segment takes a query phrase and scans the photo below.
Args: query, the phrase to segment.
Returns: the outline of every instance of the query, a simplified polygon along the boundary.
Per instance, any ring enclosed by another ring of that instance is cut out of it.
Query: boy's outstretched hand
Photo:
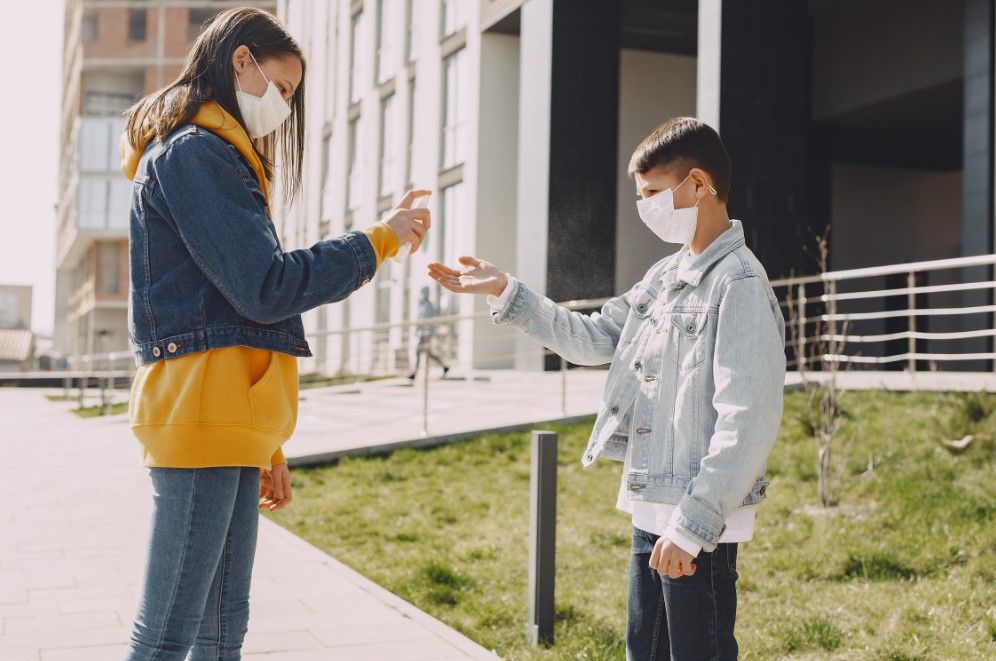
[[[434,261],[428,265],[428,275],[450,291],[457,293],[480,293],[498,296],[503,292],[508,283],[508,275],[489,262],[468,256],[463,256],[458,259],[463,267],[460,271]]]

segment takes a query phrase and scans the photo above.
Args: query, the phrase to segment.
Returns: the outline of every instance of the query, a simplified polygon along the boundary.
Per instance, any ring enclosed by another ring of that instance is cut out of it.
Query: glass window
[[[406,16],[405,55],[406,62],[414,61],[417,48],[416,41],[417,34],[416,27],[415,5],[414,0],[406,0]]]
[[[463,163],[466,156],[466,135],[467,111],[466,58],[464,48],[444,59],[444,73],[443,77],[444,93],[442,140],[442,163],[444,169]]]
[[[376,300],[375,305],[375,323],[385,323],[390,321],[390,313],[392,286],[391,270],[396,267],[390,264],[387,268],[380,268],[375,277],[376,289],[375,296]],[[382,333],[385,340],[387,334],[381,330],[378,334]]]
[[[399,15],[399,0],[378,0],[377,60],[377,82],[382,83],[389,79],[393,70],[395,55],[395,47],[399,36],[395,27],[398,23]]]
[[[333,189],[333,185],[330,180],[329,163],[331,157],[332,139],[331,133],[326,133],[322,141],[321,168],[321,180],[320,178],[321,191],[319,221],[322,226],[320,233],[324,234],[324,227],[330,222],[332,213],[331,196]],[[326,238],[321,235],[320,239]]]
[[[356,208],[358,205],[360,194],[360,178],[361,174],[359,150],[359,117],[349,123],[348,129],[347,148],[348,177],[347,186],[347,210],[350,211]]]
[[[128,40],[134,42],[141,42],[146,40],[147,28],[147,10],[143,8],[130,8],[128,11]]]
[[[84,109],[84,114],[96,116],[112,116],[116,117],[120,115],[122,111],[134,103],[138,98],[134,95],[125,93],[115,92],[87,91],[85,96]]]
[[[109,212],[106,225],[111,229],[128,230],[130,223],[131,198],[134,186],[132,181],[122,178],[115,178],[110,181],[109,200]]]
[[[192,42],[196,40],[204,29],[211,23],[218,12],[216,9],[204,8],[190,8],[188,11],[187,34],[187,41]]]
[[[0,328],[14,328],[18,320],[18,298],[15,292],[7,290],[0,290]]]
[[[466,0],[443,0],[442,5],[442,36],[445,37],[457,32],[464,24],[464,4]]]
[[[82,43],[90,43],[97,40],[98,36],[98,18],[96,12],[92,11],[86,11],[82,17],[81,30],[81,39]]]
[[[394,166],[397,151],[396,138],[395,95],[393,94],[381,100],[381,135],[379,161],[379,178],[378,195],[383,196],[391,194],[394,177]]]
[[[464,218],[465,184],[461,181],[442,190],[441,221],[439,229],[436,233],[438,246],[434,255],[446,264],[454,264],[459,253],[458,237],[460,233],[458,224]]]
[[[407,134],[406,138],[407,140],[405,170],[405,180],[406,186],[410,188],[413,182],[412,172],[413,166],[414,136],[415,96],[416,88],[415,79],[411,78],[408,83]]]
[[[107,181],[99,179],[82,178],[77,187],[77,226],[82,229],[102,229],[105,225],[107,206]]]
[[[350,91],[349,95],[350,103],[354,103],[359,101],[364,91],[362,88],[364,64],[362,54],[363,52],[361,35],[363,11],[352,16],[350,42]]]
[[[113,294],[120,292],[119,246],[118,242],[99,242],[98,247],[98,260],[97,289],[100,293]]]

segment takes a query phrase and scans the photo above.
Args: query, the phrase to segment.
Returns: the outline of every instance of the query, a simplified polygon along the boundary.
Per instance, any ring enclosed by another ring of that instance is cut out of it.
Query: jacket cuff
[[[724,518],[703,502],[686,493],[677,507],[675,518],[672,519],[673,529],[699,543],[705,552],[711,552],[715,549],[719,539],[726,526]]]
[[[490,295],[486,296],[486,301],[491,308],[491,312],[497,312],[506,306],[508,302],[515,293],[517,280],[513,277],[509,276],[505,289],[498,296]]]
[[[275,465],[287,463],[284,453],[282,451],[282,447],[278,447],[271,457],[271,468]]]
[[[509,299],[505,304],[498,308],[493,307],[491,311],[492,319],[495,324],[508,324],[517,325],[516,322],[528,316],[535,303],[537,295],[521,282],[510,277],[509,288],[514,282],[515,288],[509,295]]]
[[[398,236],[390,226],[383,222],[379,222],[363,230],[370,242],[375,253],[377,267],[379,268],[384,260],[395,255],[399,247],[399,243]]]
[[[357,260],[358,276],[356,290],[371,280],[376,273],[377,267],[377,256],[370,238],[362,231],[353,231],[343,235],[343,239],[352,249]]]
[[[685,534],[677,526],[678,510],[675,509],[665,530],[662,535],[668,539],[674,544],[692,556],[696,558],[702,549],[702,546],[697,539]]]

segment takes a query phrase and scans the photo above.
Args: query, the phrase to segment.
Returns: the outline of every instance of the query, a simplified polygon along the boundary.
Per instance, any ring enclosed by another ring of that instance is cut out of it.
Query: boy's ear
[[[705,188],[707,192],[716,189],[714,189],[712,180],[708,173],[702,169],[694,166],[689,172],[689,177],[695,182],[696,192],[700,188]]]

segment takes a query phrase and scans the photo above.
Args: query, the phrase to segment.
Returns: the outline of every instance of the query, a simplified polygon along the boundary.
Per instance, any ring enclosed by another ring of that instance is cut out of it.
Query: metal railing
[[[837,355],[816,355],[817,360],[836,360],[859,367],[883,369],[936,370],[941,363],[964,367],[969,361],[996,361],[993,342],[996,335],[993,270],[996,254],[836,271],[771,281],[788,324],[796,329],[785,338],[789,369],[813,368],[806,364],[808,347],[833,341],[830,346],[844,347]],[[472,382],[474,372],[525,365],[559,369],[559,406],[561,417],[567,417],[570,365],[562,358],[527,339],[514,328],[492,325],[488,310],[467,314],[451,314],[425,319],[307,332],[321,373],[345,375],[338,383],[375,377],[408,375],[419,345],[416,328],[429,325],[442,332],[430,345]],[[66,395],[75,386],[81,406],[89,389],[99,387],[101,406],[109,406],[116,390],[128,387],[135,370],[130,352],[112,352],[70,357],[68,370],[49,374],[63,378]],[[422,435],[428,435],[432,391],[427,368],[421,375],[423,422]],[[599,309],[608,298],[563,301],[564,308],[585,312]],[[486,335],[461,344],[466,333],[479,334],[481,326],[471,332],[471,325],[483,322],[487,325]]]
[[[789,367],[806,369],[807,345],[836,346],[840,348],[836,353],[818,355],[821,360],[884,368],[901,366],[911,372],[939,369],[939,363],[963,364],[967,361],[993,361],[996,357],[990,338],[995,337],[993,291],[996,286],[993,273],[996,255],[989,255],[904,263],[884,266],[824,272],[823,274],[774,280],[772,284],[788,322],[795,327],[786,343],[790,355]],[[827,332],[827,328],[836,328],[838,332]]]

